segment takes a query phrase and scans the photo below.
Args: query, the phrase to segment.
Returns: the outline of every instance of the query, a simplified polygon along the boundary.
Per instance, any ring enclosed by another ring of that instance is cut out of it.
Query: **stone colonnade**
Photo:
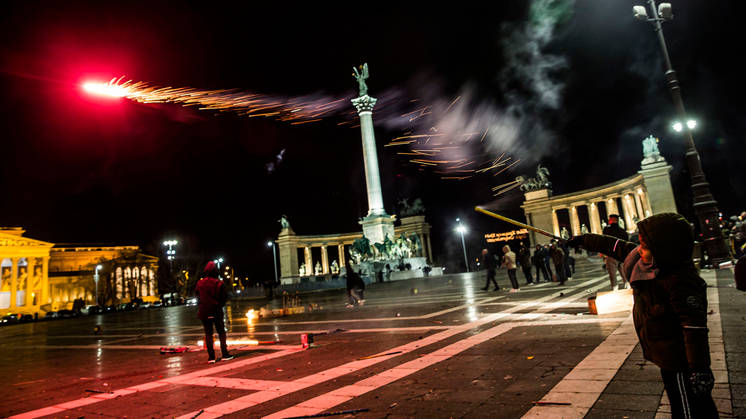
[[[26,311],[47,303],[49,286],[48,271],[49,255],[39,257],[17,257],[3,258],[1,262],[0,293],[0,309],[8,309],[12,312],[18,309]]]
[[[569,211],[570,234],[575,235],[581,234],[581,226],[579,211],[584,206],[588,213],[589,224],[588,228],[589,232],[598,234],[602,233],[602,222],[599,208],[602,203],[605,208],[606,216],[610,214],[618,214],[623,218],[626,230],[632,233],[636,228],[636,222],[652,215],[664,212],[677,212],[669,175],[671,167],[662,160],[652,164],[643,164],[637,175],[598,187],[567,194],[552,196],[552,191],[547,189],[525,192],[525,201],[522,207],[529,224],[559,236],[561,231],[557,212],[563,210]],[[532,244],[541,244],[549,242],[550,238],[531,231],[530,236]]]
[[[276,241],[279,249],[281,283],[291,283],[298,280],[300,276],[300,265],[304,264],[307,269],[311,269],[302,276],[315,276],[315,266],[317,262],[321,264],[321,271],[319,275],[326,275],[331,274],[330,259],[336,259],[340,269],[344,267],[346,258],[345,246],[351,246],[354,241],[362,237],[362,233],[347,233],[335,235],[326,235],[300,236],[295,234],[290,227],[282,230]],[[393,240],[403,234],[407,236],[414,234],[418,235],[421,245],[421,256],[426,258],[428,263],[432,263],[432,250],[430,240],[430,225],[426,223],[424,216],[402,217],[400,226],[395,227]],[[320,248],[320,260],[314,260],[312,248]],[[302,261],[298,258],[298,249],[303,249]]]
[[[647,193],[644,186],[639,186],[635,189],[623,191],[617,194],[611,194],[574,202],[570,204],[560,203],[551,206],[553,226],[552,232],[559,237],[560,233],[557,211],[567,209],[570,215],[571,235],[581,235],[581,223],[577,212],[581,207],[585,207],[588,213],[590,222],[589,231],[595,234],[602,234],[602,222],[598,206],[603,203],[606,209],[606,215],[617,214],[623,217],[625,226],[628,231],[634,231],[635,222],[652,215]],[[620,199],[622,206],[621,212],[618,203]]]

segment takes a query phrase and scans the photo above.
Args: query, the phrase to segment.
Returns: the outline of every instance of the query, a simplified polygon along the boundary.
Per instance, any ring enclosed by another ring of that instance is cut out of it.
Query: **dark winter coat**
[[[213,316],[222,315],[222,307],[226,304],[227,296],[226,288],[224,282],[214,277],[208,276],[198,281],[196,287],[196,293],[198,297],[198,316],[201,320]]]
[[[536,250],[535,249],[532,259],[533,264],[537,266],[546,266],[545,253],[543,248],[540,249]]]
[[[564,252],[560,247],[550,248],[550,254],[552,261],[553,262],[555,266],[562,266],[565,260],[565,254]]]
[[[612,223],[603,228],[602,234],[605,235],[615,237],[619,239],[627,241],[629,239],[628,235],[626,231],[620,227],[618,223]]]
[[[359,273],[354,271],[350,266],[348,266],[346,276],[346,280],[347,290],[355,289],[364,290],[365,288],[365,284],[362,278]]]
[[[484,267],[487,271],[494,272],[496,268],[497,262],[494,257],[493,254],[488,252],[487,254],[483,254],[482,256]]]
[[[698,274],[692,260],[693,236],[689,223],[680,214],[666,213],[652,216],[638,223],[639,234],[652,253],[655,267],[659,270],[654,279],[632,281],[634,300],[633,314],[635,326],[645,358],[653,362],[663,369],[677,371],[709,369],[710,361],[708,340],[706,284]],[[586,234],[581,237],[583,247],[590,251],[601,252],[621,261],[638,248],[636,244],[609,236]],[[633,270],[628,269],[628,278]]]
[[[523,267],[526,267],[531,266],[531,256],[529,248],[524,247],[519,248],[518,259],[519,264]]]

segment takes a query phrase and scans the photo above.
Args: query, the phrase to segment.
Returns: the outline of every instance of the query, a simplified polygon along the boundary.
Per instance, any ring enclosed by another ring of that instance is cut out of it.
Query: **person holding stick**
[[[683,216],[673,213],[660,213],[638,222],[640,244],[605,235],[587,234],[569,239],[568,245],[602,253],[622,262],[623,270],[634,292],[633,319],[644,357],[659,366],[674,418],[718,418],[718,412],[711,394],[714,384],[714,377],[710,367],[710,354],[707,323],[707,300],[706,283],[699,275],[692,259],[694,244],[694,236],[690,224]]]

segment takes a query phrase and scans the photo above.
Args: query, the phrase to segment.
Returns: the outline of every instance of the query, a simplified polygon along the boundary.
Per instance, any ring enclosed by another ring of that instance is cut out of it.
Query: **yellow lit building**
[[[146,302],[158,300],[157,272],[158,258],[143,254],[138,246],[99,246],[59,245],[23,237],[24,230],[20,228],[0,228],[0,316],[12,313],[33,314],[38,313],[42,316],[46,311],[72,308],[73,300],[81,299],[87,304],[96,304],[96,294],[100,304],[112,304],[126,302],[139,298]]]

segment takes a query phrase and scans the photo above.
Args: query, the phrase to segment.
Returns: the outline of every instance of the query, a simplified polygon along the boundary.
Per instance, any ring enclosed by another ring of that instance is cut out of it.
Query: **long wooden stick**
[[[500,215],[490,211],[484,209],[476,205],[475,211],[483,213],[490,216],[512,224],[526,229],[555,239],[564,241],[565,240],[549,232],[520,222]]]

